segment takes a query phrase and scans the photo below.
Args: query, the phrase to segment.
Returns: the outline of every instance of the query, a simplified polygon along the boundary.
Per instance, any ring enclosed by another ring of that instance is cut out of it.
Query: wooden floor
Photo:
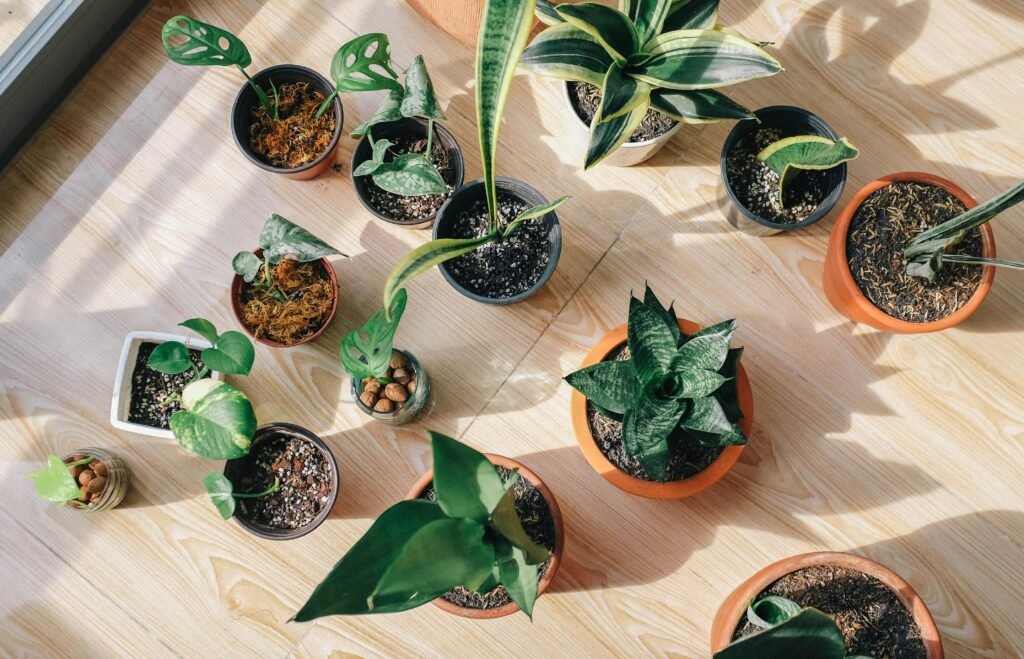
[[[0,0],[0,56],[11,43],[17,38],[32,19],[36,17],[49,0]]]
[[[710,622],[717,605],[736,584],[767,563],[800,552],[823,549],[856,551],[889,565],[919,589],[938,622],[950,657],[1018,657],[1024,650],[1024,361],[1024,273],[1001,272],[981,312],[959,329],[928,336],[890,336],[849,324],[825,301],[819,280],[830,219],[796,235],[756,239],[732,231],[717,208],[718,155],[728,124],[687,127],[647,166],[581,172],[582,148],[554,81],[517,76],[506,113],[498,171],[533,183],[548,197],[574,195],[559,213],[566,239],[557,273],[541,294],[509,309],[481,306],[457,295],[435,270],[415,282],[397,341],[420,357],[435,382],[435,404],[422,422],[398,430],[368,422],[352,404],[336,353],[340,338],[375,310],[390,266],[428,235],[389,227],[362,210],[348,178],[352,140],[343,139],[339,171],[305,183],[270,176],[246,163],[230,139],[226,114],[241,80],[236,71],[184,68],[168,62],[157,38],[164,19],[183,11],[237,31],[253,50],[254,68],[290,61],[326,71],[337,45],[363,32],[386,30],[400,65],[422,51],[467,159],[467,181],[481,174],[474,124],[473,53],[429,25],[399,0],[291,2],[155,1],[0,179],[0,434],[4,448],[0,463],[0,655],[320,657],[329,653],[404,656],[706,656]],[[752,108],[787,102],[817,111],[861,149],[842,201],[874,177],[910,168],[944,175],[984,198],[1024,176],[1021,99],[1024,94],[1024,4],[1016,0],[725,0],[722,20],[750,36],[774,41],[785,73],[735,89],[735,98]],[[295,421],[325,438],[339,461],[342,486],[334,516],[312,535],[285,544],[258,540],[217,516],[199,481],[212,466],[166,441],[114,431],[107,418],[122,338],[131,330],[169,330],[182,319],[201,314],[226,329],[234,324],[228,301],[231,255],[250,246],[270,211],[293,219],[352,256],[336,262],[343,293],[338,317],[323,338],[309,346],[280,351],[258,347],[255,371],[243,384],[263,421]],[[564,566],[530,622],[522,615],[485,623],[458,619],[430,606],[401,615],[286,623],[341,554],[430,464],[425,428],[451,433],[481,449],[516,457],[550,482],[567,520],[568,543]],[[597,477],[577,449],[570,426],[569,389],[561,380],[608,329],[624,322],[629,292],[645,282],[700,324],[736,317],[755,396],[755,427],[748,450],[725,481],[691,501],[655,502],[628,496]],[[89,517],[42,503],[23,476],[46,456],[84,446],[107,446],[124,457],[134,473],[133,490],[118,510]],[[1024,258],[1024,211],[1016,209],[995,225],[1000,254]],[[344,96],[347,130],[370,116],[378,96]]]

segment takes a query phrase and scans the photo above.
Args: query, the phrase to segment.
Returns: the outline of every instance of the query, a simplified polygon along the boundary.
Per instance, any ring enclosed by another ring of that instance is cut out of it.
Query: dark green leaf
[[[625,65],[616,61],[608,70],[602,86],[602,97],[600,111],[601,121],[607,121],[629,113],[641,105],[649,104],[651,86],[625,73]]]
[[[674,398],[687,399],[694,399],[709,396],[725,383],[727,379],[716,372],[702,369],[678,368],[673,368],[669,377],[673,378],[674,386],[672,394]]]
[[[393,339],[407,303],[407,291],[402,289],[394,296],[389,312],[382,308],[377,310],[360,329],[352,331],[344,337],[340,347],[340,359],[347,372],[355,378],[382,377],[388,372],[393,346]]]
[[[662,398],[655,394],[656,385],[650,384],[641,391],[635,404],[624,414],[622,436],[624,446],[631,457],[635,458],[652,477],[663,481],[667,476],[668,465],[670,457],[668,439],[669,434],[678,424],[686,409],[686,402],[670,398]]]
[[[515,505],[515,499],[514,488],[507,488],[492,512],[490,522],[491,526],[513,545],[523,551],[526,562],[532,565],[538,565],[542,563],[549,557],[550,553],[548,549],[534,542],[524,529]]]
[[[798,135],[776,141],[757,154],[757,158],[778,175],[779,181],[778,194],[781,205],[785,185],[789,183],[792,174],[799,170],[828,170],[842,163],[856,158],[859,152],[844,136],[838,142],[816,135]]]
[[[653,309],[645,305],[632,305],[629,312],[627,341],[636,375],[641,384],[645,384],[657,377],[659,379],[667,373],[676,353],[676,344],[674,336],[668,327],[663,316]]]
[[[677,347],[681,344],[683,337],[679,325],[676,313],[674,309],[674,304],[666,308],[661,303],[656,296],[650,286],[645,284],[645,290],[643,304],[658,312],[663,318],[668,329],[673,337],[674,343]],[[634,303],[639,304],[639,301],[631,297],[631,309]]]
[[[631,0],[630,5],[631,10],[635,8],[635,14],[630,17],[634,24],[638,38],[638,42],[641,46],[661,32],[668,12],[673,0]]]
[[[334,56],[331,66],[331,75],[339,91],[344,93],[379,90],[396,90],[401,92],[402,88],[397,79],[397,75],[391,67],[389,41],[386,35],[381,33],[370,33],[356,38],[342,45]]]
[[[152,352],[147,361],[147,367],[162,373],[174,375],[187,371],[193,367],[189,354],[188,348],[183,344],[177,341],[168,341],[158,345]]]
[[[432,83],[421,55],[417,55],[414,59],[405,73],[405,87],[404,98],[400,106],[400,114],[405,117],[417,117],[425,119],[442,120],[446,118],[444,114],[439,108]]]
[[[193,318],[182,322],[178,325],[190,329],[198,334],[212,344],[216,344],[218,337],[217,331],[213,323],[203,318]],[[255,257],[254,255],[248,252],[242,252],[245,254]]]
[[[178,15],[167,20],[162,29],[161,37],[165,49],[171,60],[181,65],[220,66],[236,66],[243,68],[251,64],[251,57],[244,43],[237,37],[224,29],[205,23],[184,15]]]
[[[711,29],[715,27],[717,19],[719,0],[675,0],[670,8],[663,25],[662,32],[667,32],[688,29]]]
[[[599,87],[603,85],[607,71],[614,61],[601,44],[593,37],[572,25],[567,23],[561,23],[541,32],[524,52],[521,63],[522,67],[538,74],[561,79],[586,82]]]
[[[596,165],[626,142],[633,133],[639,126],[646,114],[649,107],[649,102],[643,103],[628,114],[602,121],[599,112],[595,114],[590,126],[590,140],[585,160],[585,169],[589,169]]]
[[[692,404],[680,423],[682,427],[714,435],[731,435],[735,428],[726,416],[722,407],[715,397],[706,394],[702,397],[693,397]]]
[[[233,270],[247,282],[252,282],[256,276],[262,264],[261,259],[251,252],[245,251],[241,251],[236,254],[232,262]]]
[[[259,236],[258,242],[260,246],[264,250],[263,257],[272,264],[276,264],[283,258],[288,257],[303,262],[313,261],[333,254],[344,255],[309,232],[277,214],[273,214],[268,217]]]
[[[392,161],[374,171],[373,180],[379,187],[391,193],[403,196],[411,196],[441,194],[447,193],[449,189],[440,173],[423,153],[405,153],[399,155]]]
[[[790,599],[779,596],[768,596],[748,605],[747,618],[753,625],[762,629],[767,629],[785,622],[799,614],[801,610],[800,605]]]
[[[170,429],[181,446],[193,454],[210,459],[233,459],[247,455],[256,427],[256,417],[250,402],[240,390],[229,384],[210,379],[202,379],[188,385],[182,392],[183,409],[174,413],[169,420]]]
[[[204,477],[203,482],[206,489],[212,502],[224,520],[230,519],[234,515],[236,504],[233,494],[233,484],[220,472],[211,472]]]
[[[565,21],[596,38],[616,61],[625,62],[630,56],[638,51],[641,44],[633,24],[627,16],[616,9],[593,2],[584,2],[576,4],[562,4],[557,6],[556,10]]]
[[[537,205],[522,212],[511,222],[507,225],[504,231],[504,236],[508,237],[526,221],[542,217],[555,210],[563,203],[571,197],[569,195],[565,195],[552,202]]]
[[[399,120],[403,117],[400,109],[403,98],[403,92],[399,90],[391,90],[387,96],[371,118],[355,129],[351,134],[353,138],[358,139],[369,133],[370,129],[377,124]]]
[[[449,517],[472,519],[482,523],[487,522],[505,494],[501,479],[496,469],[486,456],[465,444],[440,433],[429,431],[434,461],[434,487],[439,505]]]
[[[703,369],[717,372],[723,365],[727,356],[731,339],[735,329],[734,321],[730,320],[705,329],[690,336],[673,358],[673,368]]]
[[[632,75],[655,86],[686,90],[701,89],[723,86],[772,75],[782,70],[781,65],[770,55],[758,46],[736,36],[715,30],[681,30],[664,33],[652,40],[648,53],[652,57]]]
[[[428,242],[413,250],[400,261],[394,268],[386,281],[384,289],[384,308],[389,307],[397,291],[405,287],[410,281],[423,272],[436,265],[476,249],[478,246],[496,239],[495,233],[478,238],[452,239],[436,239]]]
[[[557,12],[557,5],[549,0],[537,0],[535,14],[538,19],[545,24],[551,26],[556,26],[565,22]]]
[[[215,347],[203,350],[202,357],[204,364],[212,370],[234,375],[249,375],[254,362],[255,354],[253,345],[245,335],[236,331],[227,331],[218,337],[214,342]]]
[[[31,471],[26,475],[34,481],[36,493],[42,498],[50,502],[64,503],[79,497],[80,493],[79,485],[71,474],[68,466],[57,455],[49,455],[47,459],[47,468]]]
[[[756,116],[749,110],[718,91],[709,89],[701,90],[687,90],[655,89],[651,95],[651,104],[654,109],[678,121],[689,123],[713,122],[723,120],[735,120],[752,119]]]
[[[765,659],[774,658],[795,659],[801,657],[820,659],[844,659],[846,650],[842,634],[832,619],[827,615],[815,609],[808,608],[785,622],[769,629],[752,634],[735,641],[714,655],[714,659]]]
[[[538,595],[539,569],[538,565],[530,564],[526,559],[524,552],[519,547],[513,547],[511,551],[511,558],[498,563],[498,575],[508,594],[526,615],[532,619],[533,608]]]
[[[577,371],[566,376],[565,380],[594,404],[613,413],[623,414],[636,399],[640,384],[637,378],[631,361],[615,360],[617,361],[603,361]]]

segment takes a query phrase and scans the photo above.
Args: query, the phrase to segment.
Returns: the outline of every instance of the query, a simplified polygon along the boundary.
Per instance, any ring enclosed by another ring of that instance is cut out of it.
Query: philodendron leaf
[[[614,360],[600,362],[570,374],[564,378],[572,386],[598,407],[617,414],[623,414],[636,399],[640,384],[637,378],[631,361]]]
[[[256,427],[256,417],[251,404],[243,392],[229,384],[211,379],[201,379],[188,385],[182,392],[183,409],[174,413],[169,420],[170,429],[181,446],[193,454],[210,459],[233,459],[247,455]]]
[[[655,385],[653,383],[640,392],[637,402],[624,414],[622,434],[623,443],[629,455],[637,460],[644,469],[656,480],[665,480],[668,471],[669,457],[668,435],[678,424],[686,409],[686,401],[660,397],[655,394]]]
[[[481,523],[487,522],[505,494],[501,479],[496,469],[486,456],[465,444],[440,433],[429,431],[434,461],[434,477],[433,486],[437,496],[437,502],[449,517],[471,519]]]
[[[799,170],[826,170],[857,157],[860,152],[844,137],[837,142],[827,138],[815,135],[800,135],[782,139],[771,144],[757,154],[757,158],[779,176],[779,199],[782,204],[784,186],[790,181],[793,174]]]
[[[36,493],[45,500],[60,503],[64,503],[77,498],[81,493],[77,482],[70,472],[69,466],[64,463],[61,458],[55,455],[49,455],[47,459],[47,468],[31,471],[26,475],[34,481]]]
[[[203,363],[212,370],[227,374],[238,375],[249,375],[255,359],[255,350],[250,340],[242,333],[235,331],[226,331],[215,339],[213,348],[203,349],[202,356]]]
[[[754,113],[722,93],[712,89],[696,90],[655,89],[651,94],[651,106],[659,112],[673,119],[687,123],[702,123],[726,120],[740,120],[757,118]]]
[[[514,546],[510,550],[508,559],[498,562],[497,566],[499,579],[510,597],[528,617],[532,618],[533,608],[538,595],[539,569],[538,565],[529,563],[523,550]]]
[[[212,344],[216,344],[218,338],[218,334],[215,325],[207,319],[201,318],[193,318],[178,324],[197,333]],[[255,256],[250,253],[245,252],[251,256]]]
[[[359,139],[366,135],[373,126],[382,123],[400,120],[402,116],[400,109],[404,97],[402,91],[398,90],[390,90],[388,95],[375,112],[373,116],[354,130],[351,134],[354,139]]]
[[[405,287],[412,279],[433,266],[471,251],[481,245],[495,239],[497,234],[489,234],[479,238],[447,239],[436,239],[428,242],[413,250],[396,265],[390,274],[385,284],[383,304],[384,308],[390,308],[391,303],[398,291]]]
[[[407,291],[401,288],[394,297],[389,310],[379,309],[367,320],[362,327],[347,334],[342,341],[339,352],[341,362],[348,373],[354,378],[383,377],[389,368],[393,344],[393,338],[407,303]]]
[[[264,251],[262,256],[272,264],[276,264],[284,257],[293,258],[302,262],[313,261],[331,255],[345,255],[304,229],[277,214],[271,214],[266,221],[258,239],[258,244]]]
[[[538,565],[542,563],[549,557],[550,553],[548,549],[534,542],[524,529],[515,505],[514,487],[506,490],[491,514],[490,525],[515,547],[524,552],[525,561],[532,565]]]
[[[245,251],[240,251],[235,256],[232,261],[233,270],[247,282],[252,282],[256,276],[262,264],[261,259],[251,252]]]
[[[401,86],[397,80],[397,75],[391,67],[389,39],[384,33],[371,33],[354,38],[341,46],[334,56],[331,66],[331,75],[339,92],[345,93],[388,89],[402,91]]]
[[[599,87],[603,85],[607,71],[614,61],[604,48],[595,38],[569,23],[561,23],[541,32],[531,43],[522,56],[521,67],[538,74],[565,80],[572,80],[586,82]]]
[[[204,477],[203,482],[210,499],[224,520],[231,518],[235,512],[236,504],[233,494],[233,485],[229,479],[220,472],[211,472]]]
[[[667,32],[688,29],[710,29],[715,27],[717,20],[719,0],[675,0],[669,10],[662,27],[662,32]]]
[[[714,655],[714,659],[763,659],[771,657],[795,658],[800,657],[813,657],[817,659],[843,659],[847,653],[842,634],[832,619],[827,615],[813,608],[807,608],[786,621],[769,629],[752,634],[735,641]]]
[[[556,7],[558,14],[567,22],[597,39],[605,48],[610,56],[617,61],[622,62],[638,51],[641,45],[638,35],[633,23],[628,16],[614,8],[592,2],[584,2],[577,4],[561,4]]]
[[[779,62],[758,46],[736,36],[710,29],[688,29],[663,33],[651,40],[646,49],[650,57],[633,75],[639,79],[659,87],[685,90],[704,89],[723,86],[772,75],[782,70]]]
[[[395,144],[388,139],[373,140],[372,135],[368,135],[366,139],[370,142],[372,153],[371,158],[359,164],[353,172],[353,176],[362,176],[372,174],[378,170],[387,166],[385,160],[388,149]]]
[[[535,206],[526,210],[521,213],[511,222],[506,226],[503,236],[508,237],[522,225],[526,221],[542,217],[553,211],[571,197],[569,195],[565,195],[552,202]]]
[[[405,73],[405,85],[404,98],[400,104],[400,114],[405,117],[417,117],[425,119],[445,120],[445,116],[438,106],[432,82],[427,71],[422,55],[417,55],[414,59]]]
[[[768,629],[779,624],[783,623],[799,614],[801,610],[800,605],[788,598],[777,596],[767,596],[748,605],[747,612],[747,618],[753,625],[763,629]]]
[[[181,65],[220,66],[236,66],[243,68],[251,64],[251,57],[244,43],[237,37],[224,29],[205,23],[184,15],[178,15],[167,20],[163,26],[161,36],[164,47],[171,60]]]
[[[412,196],[442,194],[448,192],[448,186],[437,169],[423,153],[405,153],[398,155],[395,159],[381,167],[377,168],[373,174],[373,181],[381,188],[389,192],[403,196]]]
[[[147,367],[162,373],[173,375],[182,373],[194,367],[189,356],[189,349],[179,341],[167,341],[156,346],[147,360]]]
[[[653,378],[666,374],[676,355],[676,341],[663,316],[648,305],[632,305],[629,312],[627,342],[636,374],[641,384],[646,384]]]

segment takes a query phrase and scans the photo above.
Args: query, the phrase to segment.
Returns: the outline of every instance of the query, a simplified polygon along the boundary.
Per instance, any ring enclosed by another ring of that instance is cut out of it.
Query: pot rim
[[[940,633],[925,602],[908,582],[890,568],[868,558],[847,552],[810,552],[789,557],[766,566],[738,586],[723,602],[715,615],[711,632],[711,652],[717,652],[730,643],[750,601],[773,582],[797,570],[819,565],[837,565],[862,572],[878,579],[895,593],[919,627],[928,659],[944,659]]]
[[[651,146],[671,139],[682,127],[684,122],[673,119],[675,123],[670,129],[658,136],[645,140],[637,142],[626,141],[617,148],[642,148]],[[585,122],[576,111],[573,102],[572,93],[569,86],[570,81],[581,85],[580,81],[576,81],[562,80],[563,86],[569,106],[570,112],[589,135],[590,129],[590,125]]]
[[[878,178],[861,188],[845,207],[833,226],[828,245],[827,261],[834,259],[832,271],[839,279],[833,283],[856,302],[860,310],[870,319],[873,326],[903,333],[918,333],[943,330],[963,322],[978,309],[991,289],[995,274],[995,267],[988,265],[983,266],[982,279],[978,287],[965,304],[957,311],[942,319],[921,323],[906,321],[893,317],[876,306],[863,293],[853,278],[847,257],[846,243],[850,226],[857,210],[872,193],[895,182],[909,181],[937,185],[955,196],[970,209],[978,205],[976,200],[954,182],[939,176],[923,172],[903,171]],[[996,255],[994,235],[990,223],[985,223],[979,227],[982,239],[982,254],[993,259]],[[825,272],[830,270],[826,261]]]
[[[565,545],[565,537],[564,522],[556,498],[548,486],[537,474],[521,463],[511,458],[491,453],[484,454],[493,464],[510,469],[515,469],[540,492],[548,505],[555,528],[555,547],[551,554],[551,562],[547,570],[538,582],[538,598],[544,593],[553,580],[560,565]],[[493,619],[508,616],[521,610],[517,603],[511,602],[503,606],[490,609],[474,609],[461,607],[439,597],[431,603],[449,613],[470,619]],[[423,492],[433,481],[434,470],[431,468],[417,480],[407,493],[405,500],[418,499]]]
[[[713,463],[697,474],[680,480],[665,482],[642,480],[620,469],[609,460],[600,449],[591,431],[587,415],[587,398],[581,393],[573,388],[571,398],[571,411],[574,433],[585,458],[594,470],[609,482],[627,493],[654,499],[681,499],[701,493],[722,479],[737,462],[746,445],[727,446]],[[615,349],[627,340],[628,325],[624,324],[609,331],[588,353],[581,364],[581,369],[602,361]],[[737,375],[737,393],[743,417],[740,421],[740,426],[749,441],[752,432],[754,412],[752,391],[749,378],[741,362]],[[676,318],[683,333],[692,334],[699,330],[700,326],[686,319]]]

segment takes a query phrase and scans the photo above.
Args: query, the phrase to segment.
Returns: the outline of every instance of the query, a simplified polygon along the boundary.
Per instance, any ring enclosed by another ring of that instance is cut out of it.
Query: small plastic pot
[[[415,375],[416,388],[411,398],[401,407],[391,412],[381,413],[366,406],[360,399],[364,384],[360,378],[350,377],[351,391],[352,396],[358,408],[364,413],[376,420],[389,425],[402,425],[413,421],[428,403],[432,395],[430,378],[427,372],[410,352],[395,348],[407,357]]]
[[[353,152],[350,173],[353,185],[363,206],[375,216],[389,223],[412,229],[426,229],[433,226],[437,213],[422,220],[412,221],[402,221],[396,220],[378,211],[371,203],[369,194],[371,181],[371,176],[356,176],[352,174],[362,163],[372,158],[372,148],[368,139],[365,135],[358,143]],[[427,122],[417,119],[407,118],[402,120],[380,124],[373,126],[372,133],[374,140],[388,139],[394,142],[399,136],[411,136],[417,139],[427,139]],[[462,152],[454,136],[446,128],[435,122],[434,127],[434,139],[444,147],[448,154],[452,169],[452,184],[453,191],[458,189],[464,181],[464,161]]]
[[[92,457],[97,461],[101,462],[107,467],[107,482],[99,498],[96,502],[83,506],[73,504],[68,507],[85,512],[97,512],[113,508],[120,504],[127,492],[130,484],[130,471],[122,459],[107,450],[98,448],[84,448],[65,455],[61,458],[66,464],[73,455],[81,454]]]
[[[729,224],[748,235],[766,236],[803,228],[821,220],[833,209],[841,197],[847,177],[847,164],[843,163],[827,171],[826,185],[828,192],[815,211],[802,221],[790,224],[783,224],[772,222],[759,216],[743,206],[737,197],[727,174],[727,159],[733,147],[748,134],[765,127],[778,128],[794,134],[815,135],[828,138],[834,141],[841,138],[823,119],[808,110],[791,106],[770,106],[754,112],[761,123],[753,121],[739,121],[731,130],[724,143],[720,158],[721,180],[719,194],[719,203]]]
[[[680,499],[695,495],[709,488],[723,478],[737,462],[745,446],[741,445],[727,446],[713,463],[697,474],[681,480],[666,482],[648,481],[633,476],[618,468],[604,455],[593,436],[588,419],[586,397],[574,388],[571,397],[571,410],[574,432],[584,456],[597,473],[620,489],[628,493],[653,499]],[[586,356],[580,368],[585,368],[603,361],[627,341],[628,325],[621,325],[605,335]],[[753,424],[753,400],[751,386],[744,367],[740,363],[737,376],[737,386],[738,400],[743,416],[739,424],[745,436],[750,437]],[[681,330],[688,335],[700,330],[701,326],[685,319],[677,319]]]
[[[243,529],[260,538],[271,540],[289,540],[301,537],[310,533],[322,524],[330,514],[336,502],[340,481],[337,462],[327,445],[317,436],[303,427],[289,423],[277,422],[262,425],[255,432],[250,451],[256,448],[259,442],[273,435],[288,435],[311,443],[322,452],[331,467],[331,479],[328,500],[314,520],[304,526],[293,529],[273,527],[246,519],[240,515],[237,507],[233,518]],[[225,462],[223,474],[232,483],[238,482],[242,476],[245,457]]]
[[[550,280],[556,269],[562,248],[562,238],[561,229],[556,213],[552,211],[530,222],[544,222],[548,228],[549,261],[545,270],[539,280],[529,289],[519,294],[505,298],[489,298],[470,291],[456,281],[445,263],[438,264],[440,271],[449,284],[464,296],[481,303],[495,305],[507,305],[523,301],[536,293]],[[475,203],[485,199],[485,193],[483,179],[477,179],[464,185],[454,192],[439,210],[433,232],[433,238],[452,238],[451,228],[457,218]],[[538,191],[531,186],[519,180],[500,176],[495,179],[499,198],[503,193],[512,196],[526,204],[527,208],[549,203]]]
[[[538,585],[538,598],[550,586],[560,565],[565,546],[565,532],[563,519],[555,497],[543,480],[528,468],[513,459],[489,453],[485,456],[494,464],[510,470],[517,470],[519,475],[539,490],[550,510],[555,529],[555,546],[548,569],[540,579]],[[489,609],[476,609],[460,607],[440,597],[431,602],[436,606],[449,613],[470,619],[491,619],[504,617],[522,610],[514,601],[503,606]],[[434,473],[432,468],[417,480],[406,496],[407,500],[419,499],[427,488],[432,485]]]
[[[784,576],[805,568],[824,565],[836,565],[867,574],[879,580],[893,591],[911,614],[920,630],[928,659],[943,659],[943,649],[938,629],[925,603],[908,582],[887,567],[864,557],[842,552],[818,552],[793,556],[769,565],[742,583],[727,597],[718,610],[714,618],[711,631],[711,653],[719,651],[731,643],[734,634],[744,618],[749,603],[767,587]]]
[[[323,154],[311,162],[296,168],[275,167],[262,160],[250,147],[251,111],[261,102],[247,80],[241,87],[235,98],[231,113],[232,132],[235,143],[249,161],[261,169],[296,180],[311,179],[326,171],[334,162],[343,126],[344,114],[340,96],[335,96],[332,103],[336,126],[330,144]],[[254,82],[259,85],[270,94],[271,82],[279,89],[286,84],[298,82],[308,82],[311,86],[328,98],[336,89],[329,80],[312,69],[300,65],[284,64],[269,67],[252,76]]]
[[[859,208],[871,194],[895,182],[908,181],[935,185],[943,188],[956,197],[969,209],[977,206],[977,202],[964,190],[949,180],[930,174],[919,172],[901,172],[877,179],[860,190],[846,206],[834,225],[829,238],[823,273],[823,285],[826,296],[836,310],[854,322],[863,323],[885,332],[900,333],[922,333],[944,330],[959,324],[976,312],[991,289],[995,274],[995,266],[983,266],[982,280],[970,299],[956,312],[940,320],[916,323],[895,318],[877,307],[867,298],[856,283],[850,270],[846,247],[850,226]],[[995,239],[990,223],[980,226],[983,256],[993,259],[996,255]]]
[[[336,274],[329,260],[325,257],[319,260],[323,265],[330,281],[333,291],[333,303],[326,319],[319,329],[307,337],[293,344],[284,344],[268,338],[256,336],[251,328],[244,322],[242,312],[244,287],[248,285],[241,276],[235,274],[231,286],[231,297],[232,309],[238,322],[247,334],[260,343],[275,348],[284,348],[293,347],[311,342],[320,336],[327,328],[333,320],[337,310],[339,294],[339,287]],[[252,251],[258,257],[262,259],[263,251],[261,247]]]

